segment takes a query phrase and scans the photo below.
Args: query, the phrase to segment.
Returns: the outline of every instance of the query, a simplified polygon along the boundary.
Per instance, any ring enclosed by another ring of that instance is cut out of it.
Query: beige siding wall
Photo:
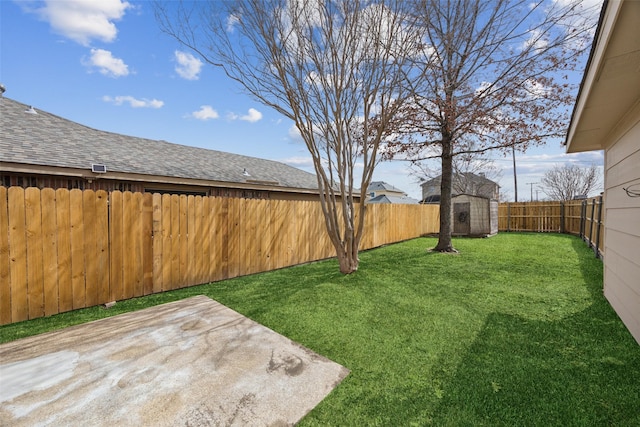
[[[614,143],[605,150],[605,223],[604,294],[637,341],[640,343],[640,198],[628,196],[624,189],[632,185],[635,190],[640,189],[640,107],[636,107],[627,117],[626,126],[620,126],[612,139]]]

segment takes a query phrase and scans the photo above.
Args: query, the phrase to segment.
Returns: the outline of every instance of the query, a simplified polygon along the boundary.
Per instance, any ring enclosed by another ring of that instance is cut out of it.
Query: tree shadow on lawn
[[[579,240],[574,240],[574,249],[581,254],[581,270],[593,302],[583,310],[559,320],[531,320],[515,315],[496,312],[489,315],[480,332],[462,360],[453,377],[443,380],[444,390],[441,402],[430,423],[439,426],[453,425],[558,426],[592,426],[599,425],[640,426],[640,348],[602,294],[602,264],[593,262],[584,252],[590,250]]]

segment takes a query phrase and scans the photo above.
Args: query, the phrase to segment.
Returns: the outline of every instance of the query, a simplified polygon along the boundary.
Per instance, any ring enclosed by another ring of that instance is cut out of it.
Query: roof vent
[[[6,90],[5,86],[4,85],[0,83],[0,96],[1,98]]]
[[[107,171],[106,165],[100,164],[92,164],[91,167],[92,172],[97,173],[106,173]]]
[[[245,167],[243,170],[243,173],[241,173],[245,176],[251,176]]]
[[[29,106],[29,108],[25,110],[25,113],[34,115],[38,114],[36,110],[35,110],[33,106]]]

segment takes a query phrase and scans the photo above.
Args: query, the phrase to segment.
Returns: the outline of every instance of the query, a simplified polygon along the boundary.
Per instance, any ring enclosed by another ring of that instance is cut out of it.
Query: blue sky
[[[226,77],[221,70],[202,63],[160,30],[154,18],[151,2],[108,0],[93,1],[81,0],[23,1],[17,2],[2,0],[0,4],[0,81],[6,88],[5,96],[96,129],[275,160],[313,172],[310,156],[292,128],[292,122],[243,94],[239,86]],[[532,183],[539,183],[545,171],[557,164],[576,162],[582,166],[604,163],[602,151],[567,155],[559,140],[517,154],[519,200],[528,200]],[[398,161],[382,163],[377,167],[374,180],[387,182],[407,192],[411,197],[420,198],[420,186],[409,173],[408,163]],[[511,156],[504,157],[498,153],[490,155],[502,175],[498,182],[513,200],[513,173]]]

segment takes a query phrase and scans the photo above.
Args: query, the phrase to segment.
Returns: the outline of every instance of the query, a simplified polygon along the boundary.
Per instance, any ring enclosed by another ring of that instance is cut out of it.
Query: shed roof
[[[0,97],[0,164],[22,164],[90,170],[93,163],[106,165],[108,171],[137,174],[237,183],[252,183],[307,190],[317,190],[317,181],[315,175],[276,161],[148,139],[123,135],[94,129],[37,109],[33,112],[30,106],[5,97]]]

